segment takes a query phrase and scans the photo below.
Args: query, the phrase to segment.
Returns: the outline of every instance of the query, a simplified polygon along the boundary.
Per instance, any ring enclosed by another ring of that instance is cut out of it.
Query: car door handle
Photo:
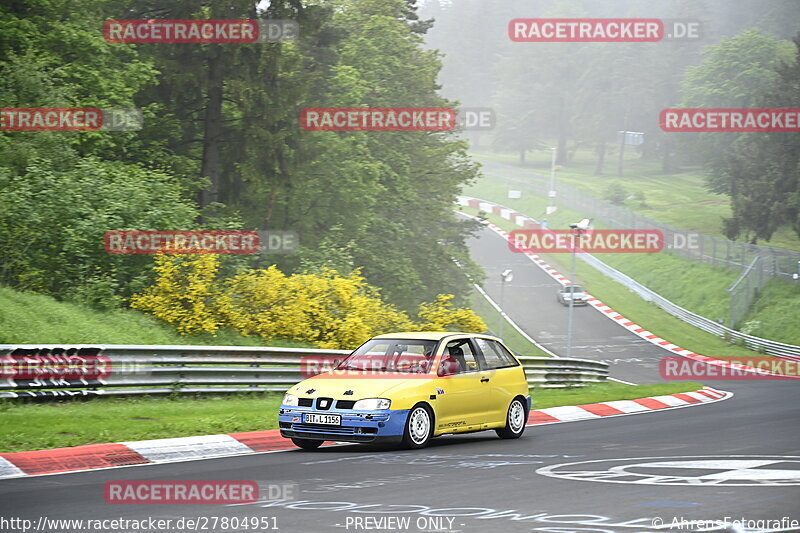
[[[487,382],[488,382],[491,380],[487,377],[485,377],[480,380],[482,383]]]

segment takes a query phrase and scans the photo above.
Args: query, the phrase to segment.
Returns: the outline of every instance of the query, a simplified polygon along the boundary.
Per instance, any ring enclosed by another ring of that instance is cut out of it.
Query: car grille
[[[355,400],[337,400],[335,403],[336,408],[343,409],[353,409],[356,402]],[[303,407],[314,407],[314,398],[298,398],[298,406]],[[333,403],[329,398],[329,408]]]
[[[318,433],[333,434],[342,435],[353,434],[357,431],[355,427],[321,425],[303,424],[296,423],[291,426],[291,430]]]

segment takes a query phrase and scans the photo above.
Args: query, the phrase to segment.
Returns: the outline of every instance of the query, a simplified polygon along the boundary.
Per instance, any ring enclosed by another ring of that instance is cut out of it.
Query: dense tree
[[[0,28],[0,96],[8,106],[137,106],[145,110],[145,126],[140,132],[0,133],[0,164],[4,202],[18,202],[0,218],[0,252],[9,259],[2,274],[4,283],[67,297],[86,280],[98,278],[114,301],[141,286],[145,258],[107,257],[101,249],[103,232],[114,229],[172,229],[231,227],[298,231],[303,249],[295,256],[255,257],[251,264],[277,263],[287,272],[335,266],[345,271],[361,268],[368,281],[381,287],[386,299],[407,310],[446,291],[462,301],[468,291],[454,259],[470,267],[464,240],[471,226],[456,220],[451,210],[460,186],[474,177],[477,170],[465,155],[466,146],[449,133],[411,132],[314,132],[301,130],[297,118],[301,108],[323,106],[448,106],[452,104],[438,95],[439,53],[424,49],[422,37],[432,22],[417,14],[416,0],[278,0],[258,5],[245,1],[202,3],[106,0],[4,3]],[[132,19],[293,19],[301,26],[299,40],[252,44],[117,44],[105,42],[101,29],[107,18]],[[82,236],[58,245],[41,221],[62,218],[61,231]],[[40,253],[26,257],[27,245],[18,237],[26,232],[44,232]],[[70,263],[48,279],[41,265],[49,255]],[[38,201],[37,216],[25,221],[12,218]],[[59,214],[58,197],[73,204]],[[63,182],[58,192],[49,189],[59,180]],[[241,267],[242,259],[225,263]]]
[[[724,221],[726,234],[731,238],[742,236],[755,244],[759,239],[768,241],[779,225],[789,223],[800,236],[800,140],[796,133],[770,132],[739,134],[728,149],[724,150],[717,165],[711,169],[711,186],[730,193],[732,201],[732,216]],[[795,59],[776,66],[775,76],[770,76],[771,84],[754,98],[753,107],[762,108],[793,108],[800,99],[800,34],[795,39]]]

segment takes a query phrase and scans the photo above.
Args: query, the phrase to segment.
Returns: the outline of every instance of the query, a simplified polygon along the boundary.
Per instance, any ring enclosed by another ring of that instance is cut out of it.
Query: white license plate
[[[332,425],[341,426],[341,415],[335,414],[320,414],[310,413],[304,415],[304,422],[312,424]]]

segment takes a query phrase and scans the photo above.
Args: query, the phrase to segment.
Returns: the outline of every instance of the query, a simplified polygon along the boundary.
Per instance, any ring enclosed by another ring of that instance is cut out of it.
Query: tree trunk
[[[208,78],[207,101],[205,113],[201,175],[210,178],[211,182],[207,189],[199,191],[198,200],[201,208],[213,202],[218,201],[221,172],[220,157],[220,151],[222,139],[223,119],[222,114],[223,92],[223,57],[221,45],[212,45],[208,59]]]
[[[606,143],[603,141],[599,141],[597,145],[596,151],[597,155],[596,165],[594,175],[599,176],[603,175],[604,163],[606,151]]]
[[[556,160],[557,164],[564,165],[568,162],[567,144],[568,136],[568,125],[566,117],[567,113],[565,107],[564,97],[559,99],[558,105],[557,118],[557,124],[558,140]]]
[[[277,196],[278,188],[277,184],[274,184],[272,187],[264,216],[262,223],[262,229],[266,230],[269,229],[273,213],[274,204]]]
[[[557,155],[556,160],[557,164],[562,165],[567,164],[567,135],[565,131],[561,128],[558,139]]]

